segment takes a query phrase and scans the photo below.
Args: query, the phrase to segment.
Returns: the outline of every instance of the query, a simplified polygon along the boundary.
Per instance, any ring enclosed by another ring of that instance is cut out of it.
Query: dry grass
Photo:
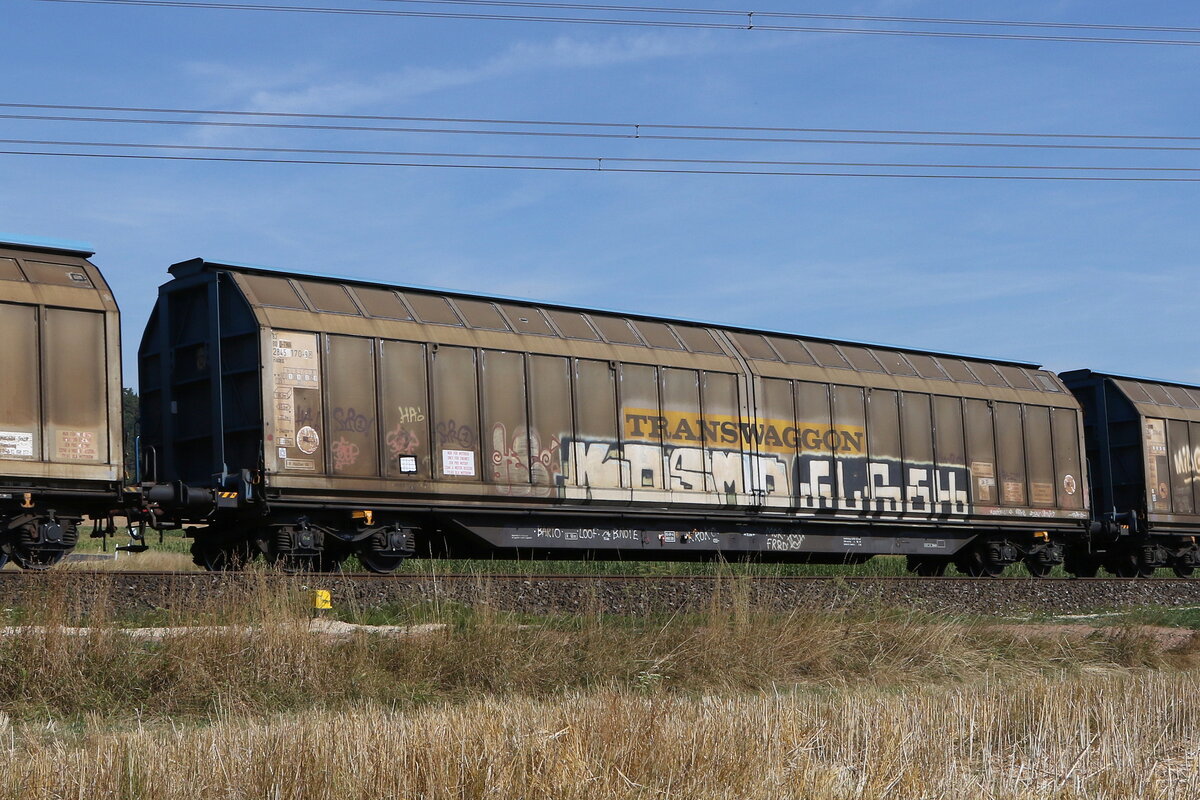
[[[0,634],[0,798],[400,798],[1008,798],[1200,798],[1200,682],[1194,637],[1168,645],[1135,627],[1094,634],[967,623],[878,610],[760,613],[743,603],[672,618],[524,617],[451,607],[412,609],[407,622],[435,623],[400,637],[357,631],[333,637],[309,626],[300,590],[284,590],[264,575],[215,614],[182,615],[164,621],[190,627],[156,639],[130,633],[125,621],[104,618],[104,601],[87,610],[68,606],[55,575],[47,575],[43,593]]]
[[[1196,676],[1146,673],[1054,678],[889,692],[866,688],[726,697],[624,692],[572,693],[549,700],[491,697],[460,704],[393,712],[375,705],[346,712],[248,718],[226,715],[198,729],[143,724],[122,733],[88,724],[68,733],[43,726],[20,725],[0,735],[0,798],[116,797],[190,800],[194,798],[529,798],[882,798],[1112,798],[1194,798],[1200,795],[1200,704]]]
[[[152,550],[142,553],[118,553],[117,557],[100,560],[67,560],[54,568],[58,570],[73,571],[145,571],[186,572],[201,571],[201,568],[194,564],[189,554],[177,552]]]
[[[262,573],[242,585],[242,596],[225,596],[213,613],[178,614],[154,621],[183,628],[173,635],[150,637],[127,630],[127,622],[105,618],[104,583],[98,583],[93,606],[73,609],[64,598],[64,576],[47,575],[41,592],[0,634],[0,710],[18,718],[144,715],[205,717],[216,712],[261,713],[284,710],[333,709],[369,702],[403,706],[447,700],[464,701],[485,695],[539,697],[574,691],[641,690],[731,694],[816,685],[831,687],[946,685],[998,679],[1019,680],[1051,673],[1120,668],[1191,668],[1198,644],[1191,636],[1165,648],[1159,639],[1132,628],[1081,636],[1078,629],[1033,635],[1020,628],[931,619],[905,613],[859,610],[798,612],[786,615],[757,612],[742,604],[668,618],[589,615],[529,618],[482,609],[415,607],[402,623],[441,623],[418,636],[394,637],[359,630],[334,637],[309,629],[304,594],[294,583],[283,587]],[[106,590],[121,591],[118,578]]]

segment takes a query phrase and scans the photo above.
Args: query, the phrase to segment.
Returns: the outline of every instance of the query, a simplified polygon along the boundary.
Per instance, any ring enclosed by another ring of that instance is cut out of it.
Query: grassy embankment
[[[103,604],[72,610],[62,598],[62,577],[48,574],[38,596],[8,613],[10,627],[0,642],[0,797],[235,798],[530,797],[544,798],[743,797],[850,798],[1107,798],[1200,796],[1200,642],[1184,634],[1167,648],[1149,632],[1120,624],[1107,633],[944,618],[870,608],[767,614],[749,608],[740,582],[729,582],[733,603],[674,617],[524,616],[453,606],[338,610],[343,621],[392,622],[391,630],[310,626],[302,589],[282,590],[257,580],[213,610],[166,616],[176,632],[130,630],[137,620],[106,618]],[[1188,611],[1159,620],[1194,623]]]

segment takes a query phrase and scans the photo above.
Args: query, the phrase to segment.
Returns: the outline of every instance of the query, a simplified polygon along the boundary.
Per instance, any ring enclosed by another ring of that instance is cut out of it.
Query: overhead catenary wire
[[[311,159],[289,159],[258,157],[239,158],[220,156],[175,155],[132,153],[111,153],[11,150],[0,150],[0,155],[72,158],[275,164],[373,167],[394,167],[576,172],[767,176],[796,177],[883,178],[968,180],[1115,182],[1196,183],[1200,178],[1141,176],[952,174],[806,171],[730,169],[612,167],[603,165],[602,161],[595,166],[508,164],[454,164],[430,162],[361,161]]]
[[[428,122],[462,124],[526,125],[556,127],[627,128],[634,131],[654,129],[673,130],[702,130],[756,132],[789,132],[924,136],[1003,137],[1067,139],[1200,141],[1200,136],[1141,134],[1055,133],[1035,132],[896,129],[731,125],[688,123],[507,119],[467,117],[409,116],[393,115],[211,109],[0,102],[0,108],[78,111],[279,118],[375,121]]]
[[[589,10],[646,14],[659,14],[801,19],[844,20],[856,21],[1031,28],[1051,28],[1159,32],[1200,33],[1200,27],[1135,25],[1119,24],[933,17],[893,16],[858,14],[841,14],[763,10],[713,9],[684,7],[548,2],[532,2],[528,0],[380,0],[386,2],[420,5],[442,5],[488,7],[534,8],[578,11]]]
[[[674,141],[788,144],[811,144],[1025,149],[1182,152],[1200,151],[1200,146],[1182,145],[1087,144],[1036,142],[925,141],[888,139],[860,139],[807,137],[658,134],[637,130],[629,132],[506,130],[463,128],[361,125],[168,119],[140,117],[111,117],[0,113],[0,119],[59,122],[211,127],[254,129],[299,130],[454,135],[533,137],[585,139]]]
[[[540,154],[480,153],[279,147],[275,146],[216,145],[129,142],[85,141],[0,138],[0,144],[14,145],[174,150],[179,151],[273,153],[316,155],[415,157],[457,159],[485,159],[603,163],[683,164],[706,165],[779,166],[806,166],[917,169],[959,169],[1045,171],[1147,172],[1200,172],[1200,167],[1153,167],[1131,166],[1005,164],[819,161],[742,159],[600,156]]]
[[[1169,39],[1004,33],[972,31],[922,30],[761,24],[754,21],[755,12],[746,12],[747,22],[711,22],[691,20],[632,19],[522,14],[502,14],[478,12],[449,12],[370,8],[356,8],[238,3],[204,2],[200,0],[34,0],[50,3],[171,8],[380,17],[398,17],[487,21],[498,21],[693,29],[845,34],[956,39],[974,39],[1051,42],[1154,45],[1167,46],[1200,46],[1200,39]]]

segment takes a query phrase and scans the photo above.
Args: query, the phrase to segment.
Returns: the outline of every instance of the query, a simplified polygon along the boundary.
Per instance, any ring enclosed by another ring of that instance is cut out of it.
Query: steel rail
[[[1123,578],[1107,576],[1090,578],[1013,576],[994,577],[946,576],[859,576],[837,575],[787,576],[775,575],[689,575],[585,574],[551,573],[541,574],[497,573],[405,573],[385,575],[367,572],[227,572],[126,570],[88,570],[71,568],[42,571],[0,570],[0,581],[18,576],[29,578],[41,576],[76,576],[91,578],[197,578],[237,580],[255,578],[298,580],[335,580],[415,582],[426,581],[494,581],[557,582],[571,581],[590,582],[727,582],[743,580],[758,582],[814,583],[836,581],[859,584],[882,583],[912,583],[916,584],[965,583],[981,584],[1022,583],[1039,586],[1069,583],[1110,583],[1114,585],[1176,583],[1182,585],[1198,584],[1200,578],[1157,577]]]

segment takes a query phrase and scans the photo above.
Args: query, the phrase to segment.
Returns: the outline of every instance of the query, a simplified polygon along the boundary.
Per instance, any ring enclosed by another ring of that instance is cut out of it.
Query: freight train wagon
[[[197,259],[172,266],[144,335],[139,355],[147,481],[164,517],[189,526],[198,562],[219,569],[260,553],[292,567],[334,566],[352,551],[371,569],[387,571],[411,554],[642,559],[743,558],[856,561],[878,554],[907,554],[912,570],[936,575],[952,562],[972,574],[992,574],[1019,560],[1041,575],[1088,535],[1089,516],[1080,406],[1058,377],[1030,363],[972,358],[478,295],[326,277]]]
[[[0,492],[0,567],[10,558],[25,568],[43,568],[57,562],[76,545],[80,523],[86,515],[107,524],[111,512],[121,504],[122,469],[120,335],[118,306],[99,271],[86,259],[94,252],[87,245],[51,240],[24,240],[7,236],[0,237]]]
[[[1158,567],[1171,566],[1179,577],[1192,577],[1200,558],[1196,537],[1200,536],[1200,387],[1077,369],[1061,376],[1083,405],[1086,423],[1087,458],[1092,467],[1092,497],[1097,519],[1090,552],[1078,551],[1069,560],[1068,567],[1079,576],[1095,575],[1100,566],[1117,575],[1129,577],[1148,576]]]

